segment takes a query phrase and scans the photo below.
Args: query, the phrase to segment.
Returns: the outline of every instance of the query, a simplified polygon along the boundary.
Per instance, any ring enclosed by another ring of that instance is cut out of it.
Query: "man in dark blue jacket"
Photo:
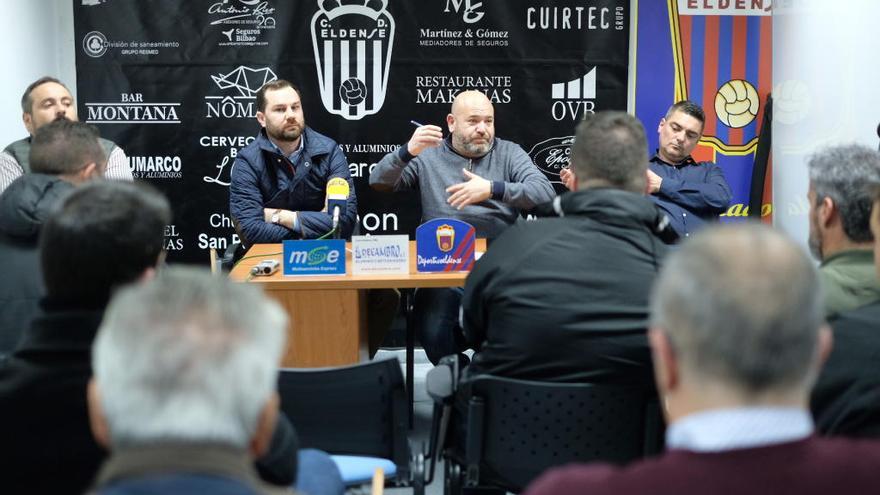
[[[691,155],[702,134],[705,121],[705,114],[701,107],[694,102],[683,100],[671,106],[658,126],[659,146],[654,156],[649,160],[647,194],[669,218],[671,226],[682,240],[711,220],[715,221],[729,206],[732,196],[731,190],[720,167],[713,162],[696,162]],[[562,182],[571,190],[573,175],[570,170],[565,169],[561,173]]]
[[[731,190],[720,167],[712,162],[697,162],[690,156],[701,136],[704,127],[705,115],[701,107],[691,101],[685,100],[672,105],[658,126],[659,148],[649,164],[647,191],[655,202],[669,217],[671,225],[681,238],[687,237],[706,222],[714,220],[728,208],[732,195]]]
[[[257,118],[262,128],[255,140],[239,152],[231,173],[230,212],[245,246],[257,243],[275,243],[287,239],[309,239],[321,237],[331,232],[333,228],[332,213],[327,211],[326,191],[328,181],[334,178],[344,179],[348,183],[350,193],[344,211],[340,211],[338,228],[341,237],[349,237],[356,223],[357,209],[354,187],[351,179],[347,160],[335,141],[306,127],[299,90],[288,81],[276,80],[265,84],[256,94]]]

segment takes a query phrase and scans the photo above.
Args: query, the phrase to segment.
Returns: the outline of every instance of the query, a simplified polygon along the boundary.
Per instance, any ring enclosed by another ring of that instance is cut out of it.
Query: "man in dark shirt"
[[[658,126],[659,148],[649,164],[647,191],[658,206],[667,213],[673,227],[680,237],[686,237],[709,221],[715,220],[730,204],[732,192],[719,165],[709,162],[697,162],[690,156],[702,134],[706,117],[701,107],[690,101],[684,100],[671,106]]]
[[[690,101],[684,100],[671,106],[658,126],[660,147],[650,160],[647,172],[647,192],[660,209],[668,216],[672,227],[680,238],[685,238],[709,221],[714,221],[730,204],[732,193],[720,167],[712,162],[696,162],[691,155],[701,136],[704,127],[705,115],[701,107]],[[573,176],[572,170],[563,169],[560,174],[563,184],[570,189]]]

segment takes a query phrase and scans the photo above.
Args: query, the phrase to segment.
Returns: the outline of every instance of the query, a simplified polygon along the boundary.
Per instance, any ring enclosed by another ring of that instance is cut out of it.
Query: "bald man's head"
[[[824,321],[818,275],[814,265],[801,248],[783,234],[759,223],[743,223],[708,228],[691,238],[667,259],[654,288],[652,300],[652,326],[667,335],[685,374],[696,382],[722,384],[752,395],[789,390],[805,394],[817,370],[817,340]]]
[[[448,128],[452,135],[453,148],[460,154],[470,157],[480,157],[489,152],[493,146],[495,133],[494,124],[494,107],[484,93],[477,91],[465,91],[458,94],[452,105],[451,112],[447,117]]]

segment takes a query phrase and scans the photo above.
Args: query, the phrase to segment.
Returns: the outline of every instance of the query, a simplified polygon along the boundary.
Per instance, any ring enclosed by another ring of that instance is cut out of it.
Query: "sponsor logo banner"
[[[424,223],[416,229],[417,272],[426,272],[469,271],[473,266],[475,259],[475,228],[469,224],[460,220],[445,218],[439,218]]]
[[[525,11],[526,26],[528,30],[563,31],[604,31],[611,30],[624,31],[627,26],[626,11],[623,6],[609,7],[575,5],[573,6],[543,6],[527,7]]]
[[[345,263],[346,263],[345,240],[288,240],[283,242],[283,275],[345,275],[346,271]]]
[[[219,27],[219,37],[217,45],[225,47],[258,46],[267,46],[269,42],[262,39],[267,32],[272,31],[276,28],[275,8],[268,1],[258,0],[223,0],[216,2],[209,6],[208,13],[212,19],[210,25]]]
[[[582,120],[589,113],[595,113],[596,85],[596,69],[595,67],[583,76],[570,81],[553,83],[551,87],[551,96],[553,101],[551,109],[552,118],[557,121],[569,120]]]
[[[182,162],[180,156],[164,156],[160,155],[152,156],[145,156],[129,155],[127,157],[129,167],[135,179],[179,179],[183,177],[182,170]]]
[[[84,53],[92,58],[100,58],[111,50],[121,56],[154,56],[159,55],[162,50],[172,49],[176,49],[180,47],[180,43],[175,40],[159,40],[121,41],[109,40],[103,32],[95,30],[87,33],[82,40],[82,48]]]
[[[460,92],[467,90],[477,90],[485,93],[493,104],[504,104],[512,102],[512,77],[507,75],[474,76],[470,75],[447,75],[438,74],[416,76],[416,104],[450,104]]]
[[[561,136],[547,139],[538,143],[531,148],[528,153],[533,162],[548,178],[553,183],[561,184],[560,173],[562,169],[569,167],[570,161],[571,147],[574,141],[574,136]]]
[[[386,11],[387,0],[372,0],[360,5],[318,0],[319,9],[312,18],[311,29],[313,47],[322,103],[327,111],[348,120],[360,120],[365,116],[375,114],[382,108],[386,95],[395,29],[394,18]]]
[[[224,118],[228,119],[239,118],[255,118],[256,114],[255,101],[255,96],[258,90],[267,82],[278,79],[275,73],[270,67],[254,68],[242,65],[228,72],[211,75],[212,82],[225,94],[218,96],[205,96],[206,112],[205,118]]]
[[[177,102],[150,102],[144,101],[143,93],[122,93],[118,102],[88,102],[84,104],[87,110],[86,122],[93,124],[180,124],[178,111],[181,104]]]

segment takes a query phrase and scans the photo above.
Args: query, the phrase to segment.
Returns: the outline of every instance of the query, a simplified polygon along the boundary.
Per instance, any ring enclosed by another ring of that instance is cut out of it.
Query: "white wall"
[[[49,75],[59,78],[75,93],[75,49],[73,23],[73,0],[3,0],[3,14],[0,18],[0,30],[3,34],[4,42],[0,55],[0,69],[4,73],[0,77],[0,129],[0,149],[10,142],[25,136],[26,132],[21,120],[20,98],[27,85],[42,76]]]
[[[832,2],[825,0],[777,0],[773,6],[773,185],[774,223],[805,244],[809,232],[806,195],[808,184],[806,161],[815,150],[831,144],[857,142],[876,149],[879,145],[876,130],[880,116],[880,2],[873,0],[848,0],[844,2]]]

